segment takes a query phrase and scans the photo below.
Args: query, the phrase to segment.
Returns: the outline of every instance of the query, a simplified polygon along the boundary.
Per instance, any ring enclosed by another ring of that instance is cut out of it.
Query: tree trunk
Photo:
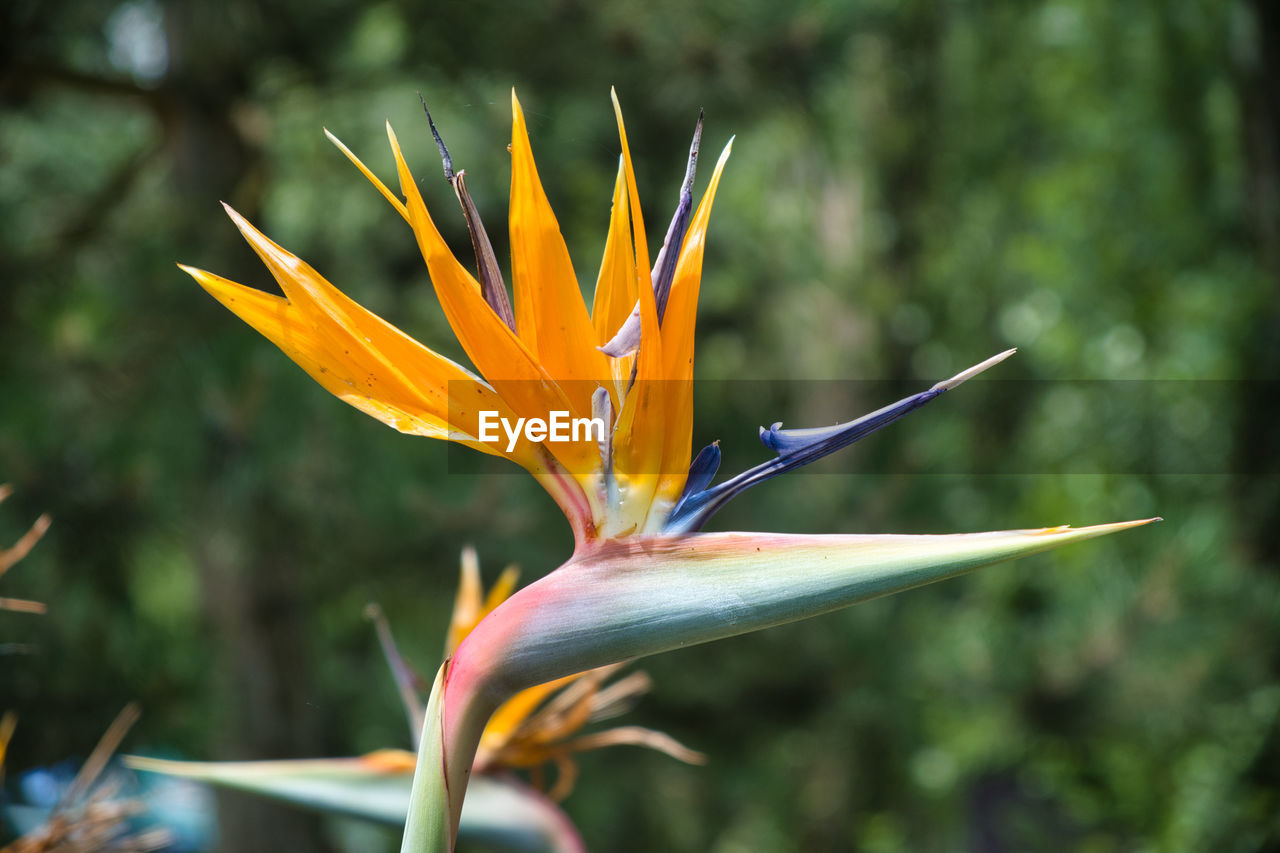
[[[241,419],[211,418],[202,495],[192,500],[193,552],[196,556],[206,613],[219,654],[216,749],[222,759],[261,759],[315,757],[318,747],[315,728],[304,725],[313,691],[305,650],[304,601],[299,566],[289,547],[287,518],[272,524],[270,479],[245,468],[253,463],[245,452],[245,436],[252,427]],[[171,67],[168,82],[167,134],[177,188],[190,202],[190,217],[177,225],[201,259],[217,256],[220,271],[233,274],[249,260],[234,228],[219,215],[218,199],[232,201],[253,219],[259,205],[253,176],[261,169],[261,153],[240,134],[233,117],[237,103],[247,99],[247,75],[241,71],[246,56],[253,53],[252,36],[235,30],[231,10],[204,4],[169,4],[165,8]],[[315,817],[252,796],[219,793],[221,850],[243,853],[326,850],[319,822]],[[193,285],[191,300],[203,297]],[[236,388],[223,395],[234,400]]]

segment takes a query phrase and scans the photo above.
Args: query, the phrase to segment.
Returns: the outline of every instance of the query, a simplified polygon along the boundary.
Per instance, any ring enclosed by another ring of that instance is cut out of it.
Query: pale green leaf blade
[[[396,828],[404,827],[409,805],[414,754],[394,749],[356,758],[250,762],[188,762],[129,756],[124,761],[132,768],[249,792],[314,810],[368,820]],[[567,817],[551,800],[517,780],[478,775],[471,780],[459,827],[459,837],[469,843],[528,853],[581,853],[582,842]]]
[[[363,757],[274,761],[208,762],[176,761],[127,755],[125,764],[136,770],[163,774],[261,795],[320,811],[361,818],[392,826],[403,826],[408,806],[413,757],[412,753],[398,753],[407,757],[396,768],[379,757],[390,752]]]

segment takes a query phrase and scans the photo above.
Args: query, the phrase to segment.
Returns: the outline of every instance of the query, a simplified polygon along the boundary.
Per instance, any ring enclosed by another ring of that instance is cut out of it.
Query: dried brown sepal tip
[[[49,514],[42,514],[25,534],[9,549],[0,548],[0,576],[26,556],[47,531],[51,523]],[[0,610],[39,614],[44,614],[48,610],[44,603],[28,600],[0,597]],[[0,503],[13,493],[12,485],[4,484],[0,486]]]
[[[465,185],[465,171],[455,171],[451,157],[435,125],[423,96],[418,93],[426,114],[431,132],[441,155],[445,178],[452,186],[462,208],[472,242],[483,295],[487,303],[511,330],[515,331],[515,320],[505,284],[491,243],[476,207]]]

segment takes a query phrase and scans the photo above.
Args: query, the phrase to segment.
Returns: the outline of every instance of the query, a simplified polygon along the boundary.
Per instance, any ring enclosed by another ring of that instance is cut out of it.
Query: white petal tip
[[[948,379],[936,384],[933,388],[941,390],[949,390],[972,378],[1005,360],[1017,352],[1017,348],[1011,348],[963,371]]]

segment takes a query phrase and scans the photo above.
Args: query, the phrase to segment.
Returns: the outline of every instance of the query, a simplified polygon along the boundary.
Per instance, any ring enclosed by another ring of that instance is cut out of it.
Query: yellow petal
[[[607,375],[605,356],[596,349],[597,341],[561,232],[537,173],[522,109],[512,90],[512,173],[509,217],[515,308],[518,334],[553,378],[560,382],[579,412],[590,413],[590,397],[596,383]]]
[[[733,146],[731,139],[720,156],[708,187],[690,224],[677,265],[662,324],[664,374],[668,382],[667,411],[668,434],[664,450],[659,497],[670,502],[677,499],[684,485],[690,461],[692,444],[694,337],[706,234],[711,210],[722,173]]]

